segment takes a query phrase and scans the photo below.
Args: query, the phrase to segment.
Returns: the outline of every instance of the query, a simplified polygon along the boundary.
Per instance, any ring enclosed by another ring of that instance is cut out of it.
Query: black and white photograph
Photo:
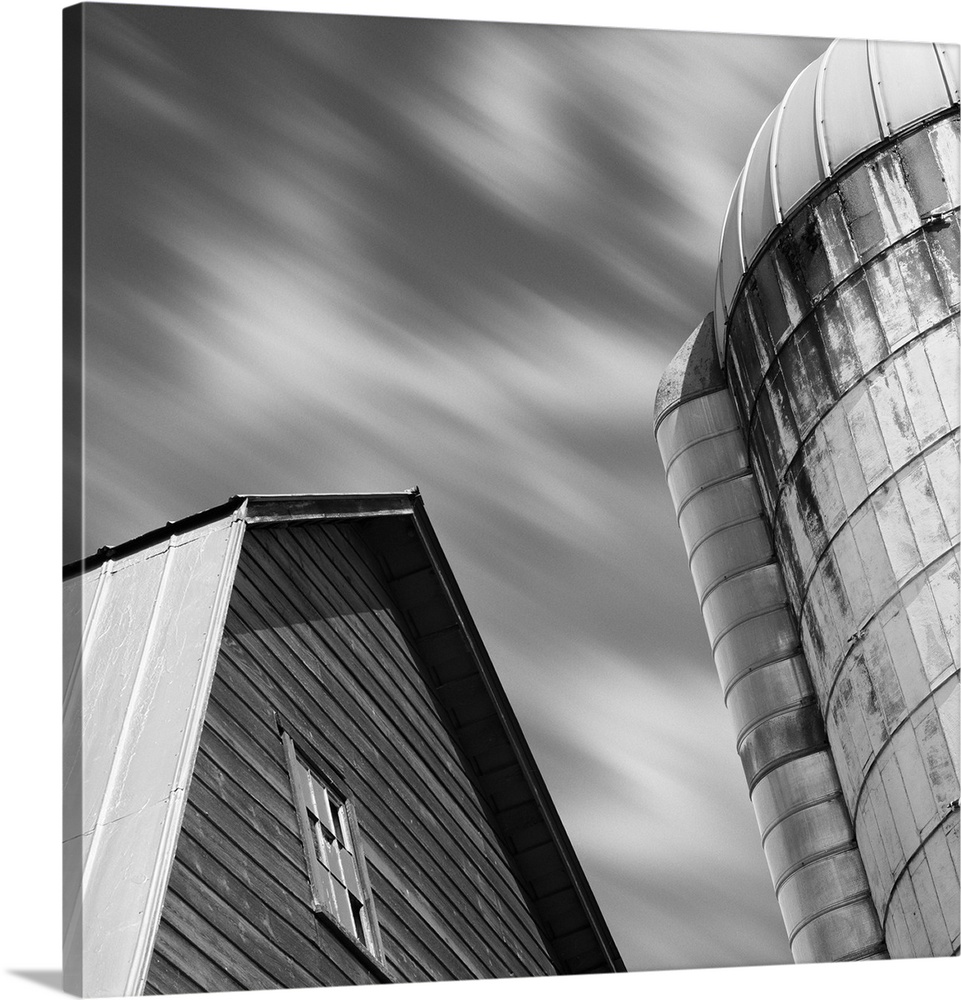
[[[699,973],[698,995],[737,970],[768,969],[798,990],[817,966],[874,985],[909,958],[922,985],[954,972],[959,949],[959,202],[959,40],[949,18],[930,16],[901,32],[867,17],[789,30],[695,18],[681,25],[504,12],[86,3],[62,8],[62,608],[62,979],[11,957],[16,989],[108,997],[496,980],[501,988],[570,991],[671,990],[664,973]]]

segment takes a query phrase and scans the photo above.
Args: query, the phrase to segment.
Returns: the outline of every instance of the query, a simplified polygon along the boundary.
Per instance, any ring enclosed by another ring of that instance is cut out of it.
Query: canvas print
[[[721,34],[87,2],[64,10],[64,987],[79,996],[125,996],[957,956],[959,948],[959,49],[956,44]]]

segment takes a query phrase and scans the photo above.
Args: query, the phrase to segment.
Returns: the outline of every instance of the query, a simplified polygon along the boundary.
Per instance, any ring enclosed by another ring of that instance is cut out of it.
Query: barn
[[[133,995],[623,971],[624,966],[415,489],[392,494],[241,496],[66,567],[64,587],[64,922],[65,988],[82,996]]]

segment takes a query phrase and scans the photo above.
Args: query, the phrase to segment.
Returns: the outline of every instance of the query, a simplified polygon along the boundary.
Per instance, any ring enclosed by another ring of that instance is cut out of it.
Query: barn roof
[[[624,970],[624,965],[426,513],[418,488],[396,493],[350,494],[238,495],[220,505],[163,526],[124,543],[102,548],[93,556],[64,567],[67,580],[98,570],[105,562],[121,560],[226,518],[243,520],[245,526],[303,524],[328,520],[350,521],[384,565],[389,588],[412,633],[412,637],[453,736],[473,770],[476,782],[522,882],[527,886],[538,919],[562,971],[581,973]]]

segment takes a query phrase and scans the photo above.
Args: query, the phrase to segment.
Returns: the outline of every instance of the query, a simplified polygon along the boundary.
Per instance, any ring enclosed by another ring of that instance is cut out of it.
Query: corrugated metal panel
[[[744,264],[741,250],[739,216],[739,192],[742,174],[740,175],[731,197],[721,237],[718,270],[718,298],[721,304],[721,309],[718,313],[717,328],[723,331],[725,323],[720,321],[720,317],[729,317],[731,304],[744,269]],[[719,349],[719,355],[723,360],[723,351]]]
[[[959,99],[959,80],[961,80],[961,47],[954,45],[936,44],[935,48],[948,90],[949,98],[956,103]]]
[[[773,142],[776,209],[779,221],[783,220],[810,190],[824,179],[825,173],[821,160],[817,118],[815,112],[815,94],[821,63],[817,61],[805,68],[792,85],[783,101]]]
[[[680,513],[679,522],[685,545],[692,558],[696,558],[698,546],[706,541],[711,534],[724,527],[755,519],[763,509],[751,476],[746,474],[719,484],[713,491],[692,498]]]
[[[81,729],[82,791],[77,832],[70,843],[82,842],[82,896],[73,900],[66,925],[65,960],[80,961],[85,995],[122,995],[140,992],[181,816],[185,792],[219,642],[244,525],[242,509],[211,523],[193,528],[94,569],[79,580],[85,595],[93,590],[77,677],[65,704],[65,727]],[[68,582],[68,593],[76,595],[76,581]]]
[[[885,113],[885,123],[889,132],[895,132],[925,117],[938,108],[947,109],[957,96],[950,93],[946,84],[936,46],[927,43],[901,42],[876,45],[876,72],[881,103]]]
[[[869,44],[862,40],[840,40],[833,44],[821,61],[821,119],[819,124],[823,132],[825,158],[823,175],[819,178],[809,175],[804,185],[800,186],[793,204],[797,203],[815,187],[823,177],[837,170],[839,166],[858,153],[876,144],[883,137],[876,104],[875,78],[869,58]],[[816,106],[807,111],[817,116]]]
[[[660,398],[662,418],[655,431],[688,553],[725,698],[738,732],[738,751],[755,804],[765,852],[796,960],[858,959],[884,953],[882,934],[831,754],[812,681],[788,607],[780,569],[773,559],[773,546],[729,391],[699,371],[703,392],[699,398],[681,397],[682,380],[671,366],[670,382],[678,399]],[[706,321],[692,337],[714,345],[712,325]],[[832,934],[822,933],[827,906],[842,916],[829,921]],[[678,356],[697,357],[701,352],[688,341]]]
[[[741,197],[741,242],[745,259],[750,261],[766,238],[772,233],[778,221],[775,213],[772,186],[771,141],[777,121],[777,108],[768,117],[758,134],[752,147],[746,167]]]

